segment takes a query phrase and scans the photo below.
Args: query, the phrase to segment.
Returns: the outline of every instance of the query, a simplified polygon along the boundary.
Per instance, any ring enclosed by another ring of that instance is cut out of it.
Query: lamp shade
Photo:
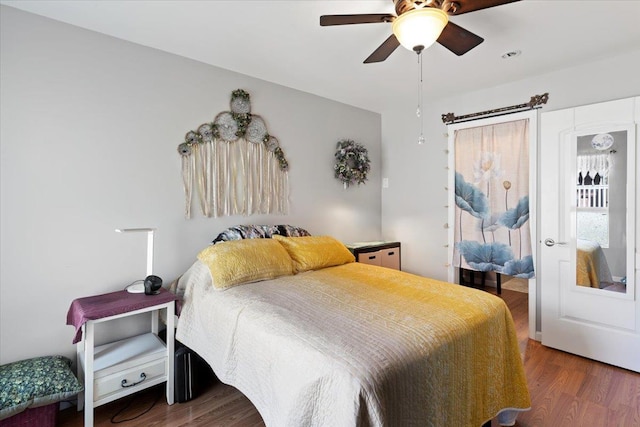
[[[392,30],[401,45],[409,50],[420,51],[429,47],[437,40],[448,22],[448,15],[443,11],[437,8],[425,7],[424,8],[416,9],[403,13],[394,20],[392,26]]]

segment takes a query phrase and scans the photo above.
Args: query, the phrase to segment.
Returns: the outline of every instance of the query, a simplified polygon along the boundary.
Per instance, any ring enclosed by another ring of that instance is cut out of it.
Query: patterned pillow
[[[278,231],[277,235],[281,235],[287,237],[296,237],[311,236],[311,234],[306,230],[302,228],[289,225],[277,225]]]
[[[289,225],[237,225],[229,228],[220,233],[211,243],[214,244],[225,241],[261,238],[269,238],[274,235],[280,235],[288,237],[293,237],[310,236],[309,232],[302,228]]]
[[[0,420],[4,419],[21,412],[30,407],[38,407],[57,402],[71,397],[82,391],[83,387],[70,369],[71,362],[68,358],[61,356],[47,356],[18,361],[0,366]]]

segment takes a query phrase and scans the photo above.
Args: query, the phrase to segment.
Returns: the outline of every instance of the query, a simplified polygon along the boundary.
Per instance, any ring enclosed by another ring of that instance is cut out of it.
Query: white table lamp
[[[128,228],[126,229],[116,229],[115,231],[119,233],[138,232],[147,232],[147,253],[146,276],[153,275],[154,244],[154,236],[155,228]],[[140,283],[137,281],[131,285],[127,287],[127,291],[134,293],[140,293],[144,292],[144,283]]]

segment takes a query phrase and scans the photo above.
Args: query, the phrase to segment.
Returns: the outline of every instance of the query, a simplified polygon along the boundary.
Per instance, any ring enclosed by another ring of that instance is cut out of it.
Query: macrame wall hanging
[[[244,215],[261,214],[288,214],[288,163],[276,137],[269,135],[264,121],[260,116],[251,114],[250,96],[245,90],[239,89],[232,92],[230,105],[231,111],[225,111],[218,114],[212,123],[205,123],[199,126],[196,131],[189,131],[185,136],[185,141],[177,147],[182,159],[182,174],[185,197],[185,217],[190,219],[194,180],[202,214],[208,217],[215,217],[240,214]]]

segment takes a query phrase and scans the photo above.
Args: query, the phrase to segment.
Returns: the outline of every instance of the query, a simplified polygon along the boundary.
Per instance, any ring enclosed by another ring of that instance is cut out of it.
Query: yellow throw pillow
[[[226,289],[234,286],[293,274],[293,266],[292,261],[287,252],[279,243],[271,239],[245,239],[218,243],[205,249],[198,254],[198,259],[209,267],[213,281],[213,286],[217,289]]]
[[[355,257],[343,244],[334,238],[329,236],[284,237],[284,236],[275,235],[271,238],[281,243],[287,251],[293,262],[296,273],[313,270],[355,262]]]

